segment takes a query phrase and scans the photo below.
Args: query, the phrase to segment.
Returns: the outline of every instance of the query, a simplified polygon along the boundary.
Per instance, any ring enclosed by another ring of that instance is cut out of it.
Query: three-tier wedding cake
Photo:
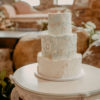
[[[82,77],[84,72],[82,67],[81,66],[82,62],[82,58],[81,54],[77,54],[77,35],[72,33],[72,26],[71,21],[72,17],[71,12],[65,12],[67,13],[50,14],[49,13],[48,24],[48,34],[43,35],[41,38],[42,50],[38,55],[37,59],[38,63],[37,76],[43,78],[43,79],[59,81],[68,80],[72,80],[77,79],[81,77]]]

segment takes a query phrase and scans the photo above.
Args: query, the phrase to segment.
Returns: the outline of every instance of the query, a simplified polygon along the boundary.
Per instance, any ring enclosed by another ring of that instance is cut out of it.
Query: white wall
[[[40,0],[22,0],[20,1],[25,1],[26,2],[32,6],[36,6],[40,5]]]
[[[74,0],[58,0],[58,5],[72,5]]]

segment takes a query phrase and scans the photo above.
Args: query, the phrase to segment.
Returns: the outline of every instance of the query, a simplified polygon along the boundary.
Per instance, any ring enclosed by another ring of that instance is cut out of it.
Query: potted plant
[[[10,100],[10,96],[11,92],[14,87],[14,83],[13,85],[8,77],[6,77],[6,71],[4,69],[1,73],[0,71],[0,100]]]

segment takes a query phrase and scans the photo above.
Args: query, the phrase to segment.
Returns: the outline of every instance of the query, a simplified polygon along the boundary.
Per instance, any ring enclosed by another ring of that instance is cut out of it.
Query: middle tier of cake
[[[37,57],[38,63],[38,68],[37,72],[38,70],[38,75],[43,78],[45,79],[52,80],[58,80],[56,79],[61,80],[59,79],[64,80],[71,80],[79,78],[83,76],[83,70],[81,66],[82,64],[82,56],[80,54],[76,54],[69,58],[64,59],[66,58],[56,60],[47,58],[48,57],[44,57],[41,52],[38,54],[38,59]]]
[[[76,55],[77,49],[77,35],[75,34],[70,33],[70,34],[59,35],[59,36],[51,34],[43,35],[41,40],[42,48],[42,52],[43,56],[51,59],[52,59],[67,58],[74,55],[75,53]]]

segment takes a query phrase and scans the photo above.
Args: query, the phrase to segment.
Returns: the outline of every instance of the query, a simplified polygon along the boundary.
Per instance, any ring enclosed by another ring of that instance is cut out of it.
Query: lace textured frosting
[[[38,63],[38,76],[42,77],[43,79],[54,80],[71,80],[76,79],[82,76],[83,75],[83,71],[81,67],[82,61],[82,56],[79,54],[77,54],[77,36],[76,34],[72,34],[71,15],[72,16],[70,12],[66,12],[68,13],[58,14],[49,14],[48,32],[48,34],[43,35],[41,38],[42,50],[38,55],[37,59]]]
[[[42,55],[49,58],[53,59],[57,59],[69,57],[75,54],[76,54],[77,49],[76,48],[77,42],[77,38],[76,34],[69,34],[58,36],[49,34],[44,36],[43,35],[41,43],[42,45]]]

